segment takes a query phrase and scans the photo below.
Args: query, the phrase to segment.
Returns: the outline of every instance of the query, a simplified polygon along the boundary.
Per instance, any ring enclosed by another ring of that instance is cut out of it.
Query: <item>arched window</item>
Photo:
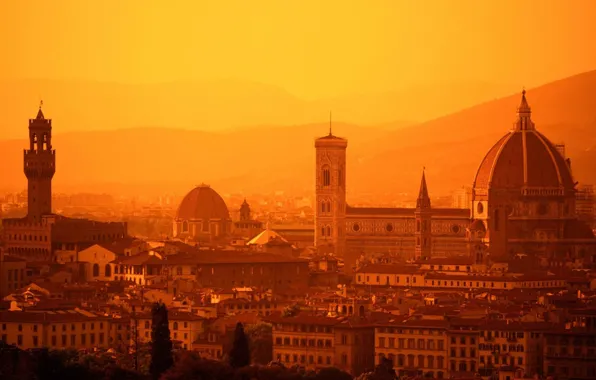
[[[327,212],[331,213],[329,212],[331,212],[331,202],[329,202],[331,201],[327,202]]]
[[[331,236],[331,227],[329,226],[326,227],[326,232],[327,236]]]
[[[98,264],[94,264],[93,267],[93,275],[94,277],[98,277],[99,275],[99,266]]]
[[[105,270],[104,275],[107,277],[111,277],[111,268],[110,264],[106,264],[105,267],[104,272]]]
[[[182,226],[182,231],[184,232],[188,232],[188,223],[187,221],[183,221]]]
[[[322,182],[324,187],[326,187],[330,186],[331,182],[330,170],[329,166],[325,165],[322,169]]]

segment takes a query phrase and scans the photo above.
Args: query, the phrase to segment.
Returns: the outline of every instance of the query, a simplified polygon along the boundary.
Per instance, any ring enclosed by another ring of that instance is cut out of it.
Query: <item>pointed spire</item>
[[[41,119],[45,119],[43,112],[42,113],[43,100],[40,100],[39,109],[37,114],[36,119],[41,120]]]
[[[330,110],[329,117],[329,136],[332,136],[332,113]]]
[[[531,109],[526,98],[526,92],[525,87],[522,92],[522,98],[519,106],[517,110],[517,115],[518,115],[516,123],[513,130],[534,130],[535,128],[534,124],[531,119]]]
[[[425,168],[423,168],[423,170],[420,188],[416,206],[418,208],[430,208],[430,199],[426,181],[425,176]]]

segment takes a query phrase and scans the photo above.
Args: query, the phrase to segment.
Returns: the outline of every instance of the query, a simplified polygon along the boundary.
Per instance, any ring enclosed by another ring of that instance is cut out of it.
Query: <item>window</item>
[[[94,264],[93,267],[93,275],[94,277],[98,277],[99,275],[99,266],[98,264]]]
[[[111,277],[111,268],[110,264],[106,264],[105,267],[104,272],[106,277]]]
[[[330,169],[327,165],[323,167],[322,172],[322,182],[324,187],[326,187],[330,186],[331,182]]]

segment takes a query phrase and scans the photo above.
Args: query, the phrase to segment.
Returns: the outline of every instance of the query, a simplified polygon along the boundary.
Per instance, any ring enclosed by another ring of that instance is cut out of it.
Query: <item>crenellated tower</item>
[[[424,172],[423,170],[420,188],[417,200],[415,212],[416,225],[415,232],[415,259],[427,259],[431,257],[432,245],[432,230],[431,221],[432,213],[431,204]]]
[[[331,246],[336,255],[344,257],[346,244],[346,158],[347,140],[333,135],[330,127],[328,135],[315,140],[316,158],[316,178],[315,233],[315,247]]]
[[[35,119],[29,119],[29,149],[24,150],[24,172],[28,180],[28,218],[35,222],[40,221],[43,215],[51,214],[52,210],[52,179],[55,173],[55,151],[52,147],[51,140],[52,124],[51,119],[46,119],[42,111],[41,104],[39,110]]]

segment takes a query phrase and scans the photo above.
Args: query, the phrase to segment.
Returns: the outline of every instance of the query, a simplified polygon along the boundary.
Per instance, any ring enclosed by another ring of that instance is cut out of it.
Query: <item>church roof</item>
[[[280,241],[284,243],[291,244],[286,239],[276,232],[268,228],[263,231],[251,239],[246,245],[263,245],[267,244],[272,241]]]
[[[176,218],[182,220],[195,220],[230,219],[229,211],[222,197],[208,185],[203,184],[196,187],[187,194],[183,199],[178,209]]]
[[[513,129],[499,140],[488,152],[479,166],[474,183],[474,188],[482,188],[519,189],[524,187],[545,188],[561,188],[572,191],[574,187],[574,183],[568,163],[552,142],[543,135],[537,131],[531,119],[531,110],[528,104],[524,91],[518,111],[518,117]]]

